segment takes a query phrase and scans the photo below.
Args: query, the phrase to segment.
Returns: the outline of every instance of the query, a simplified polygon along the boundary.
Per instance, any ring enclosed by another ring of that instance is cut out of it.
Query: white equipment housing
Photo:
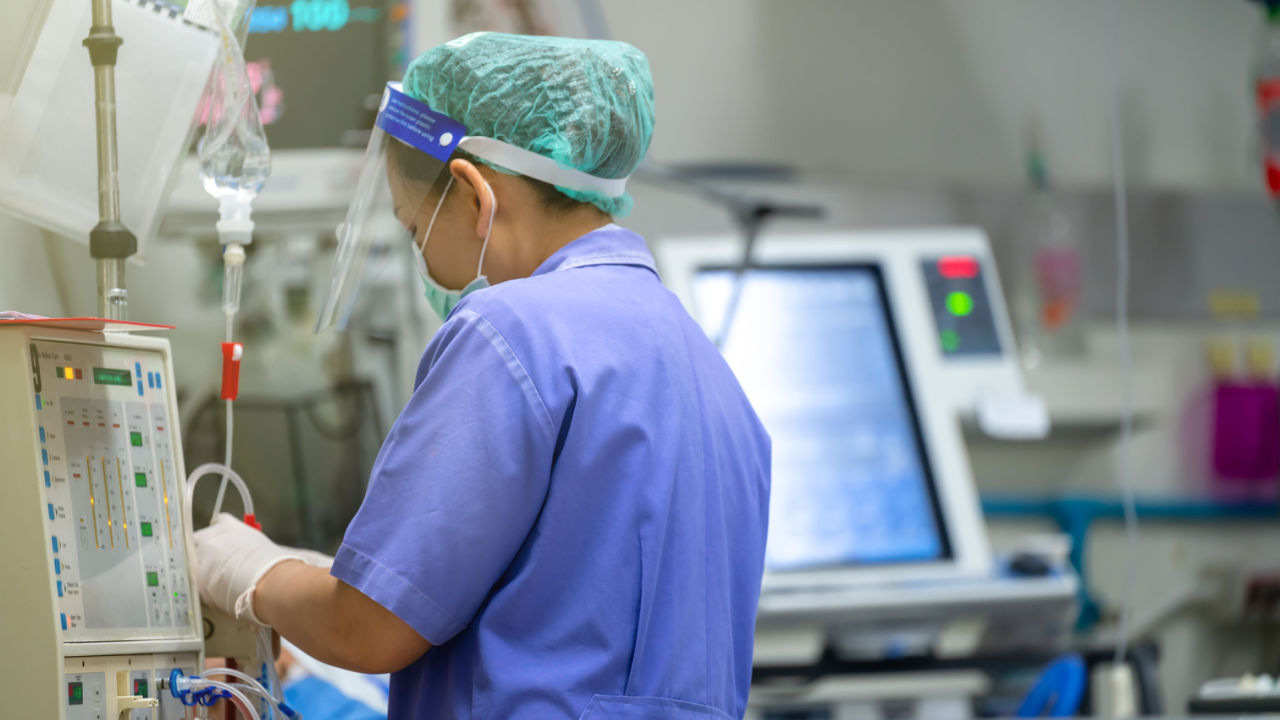
[[[133,324],[84,321],[0,322],[0,456],[6,475],[6,502],[0,505],[0,545],[8,554],[0,645],[8,649],[0,663],[0,677],[10,717],[74,720],[169,720],[184,717],[185,707],[160,687],[175,668],[190,676],[202,669],[204,628],[194,580],[192,536],[184,515],[185,478],[170,348],[166,340],[103,329],[141,329]]]
[[[904,562],[829,562],[811,567],[766,567],[757,631],[756,664],[799,665],[815,660],[828,645],[847,657],[876,658],[921,652],[954,657],[975,653],[978,647],[1032,645],[1065,635],[1074,619],[1076,576],[1063,564],[1041,577],[1015,576],[992,556],[961,430],[963,422],[975,422],[990,434],[1016,438],[1037,437],[1047,432],[1047,412],[1025,392],[1011,327],[989,245],[982,231],[968,227],[912,230],[856,231],[764,236],[757,242],[746,277],[771,271],[852,269],[879,278],[890,343],[896,345],[902,388],[917,428],[924,477],[931,482],[939,528],[949,552]],[[713,308],[699,307],[699,276],[735,270],[742,256],[742,240],[730,236],[665,238],[653,245],[662,278],[713,338],[721,331]],[[813,346],[784,348],[798,359],[832,348],[828,342]],[[742,324],[756,322],[744,292],[739,311]],[[779,517],[776,507],[771,519],[770,535],[795,518]],[[775,436],[774,496],[779,494],[778,441]],[[1002,632],[987,632],[998,618]],[[757,302],[754,312],[773,312]]]

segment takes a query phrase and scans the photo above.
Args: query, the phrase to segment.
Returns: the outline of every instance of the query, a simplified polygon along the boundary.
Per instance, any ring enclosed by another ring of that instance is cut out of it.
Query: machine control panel
[[[58,604],[58,622],[65,642],[183,638],[197,635],[183,529],[179,471],[165,380],[163,355],[159,351],[35,339],[30,343],[32,384],[36,392],[36,418],[42,474],[32,480],[44,486],[47,537],[53,551],[53,592]]]
[[[948,255],[923,259],[921,266],[938,335],[939,346],[944,358],[981,358],[1001,355],[1002,349],[994,311],[988,291],[982,260],[974,255]]]

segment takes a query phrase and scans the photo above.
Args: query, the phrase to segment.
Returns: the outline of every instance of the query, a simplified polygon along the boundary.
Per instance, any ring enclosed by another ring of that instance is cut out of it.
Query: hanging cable
[[[1122,407],[1117,482],[1122,495],[1127,546],[1127,559],[1121,599],[1121,608],[1114,659],[1115,666],[1122,664],[1127,656],[1134,601],[1134,592],[1139,564],[1139,534],[1132,464],[1132,447],[1134,404],[1132,351],[1129,323],[1130,255],[1126,184],[1124,170],[1123,130],[1120,99],[1118,95],[1113,107],[1113,168],[1115,196],[1117,281],[1116,302],[1116,322],[1119,344],[1122,384]]]

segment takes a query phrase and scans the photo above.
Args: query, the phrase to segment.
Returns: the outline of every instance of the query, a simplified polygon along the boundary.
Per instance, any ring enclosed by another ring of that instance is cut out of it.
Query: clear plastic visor
[[[337,228],[337,245],[329,283],[315,327],[316,333],[334,326],[345,329],[366,278],[371,259],[404,252],[405,246],[412,246],[417,223],[423,203],[434,193],[438,197],[447,175],[448,163],[466,132],[463,126],[399,91],[398,83],[389,83],[365,154],[352,199],[344,220]]]

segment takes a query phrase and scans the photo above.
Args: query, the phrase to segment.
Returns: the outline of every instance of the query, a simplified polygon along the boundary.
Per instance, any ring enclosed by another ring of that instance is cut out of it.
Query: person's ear
[[[471,199],[473,206],[477,213],[477,220],[476,231],[478,237],[486,237],[489,233],[496,206],[496,198],[491,184],[484,177],[477,166],[466,159],[458,159],[451,162],[449,168],[456,182],[471,190]]]

